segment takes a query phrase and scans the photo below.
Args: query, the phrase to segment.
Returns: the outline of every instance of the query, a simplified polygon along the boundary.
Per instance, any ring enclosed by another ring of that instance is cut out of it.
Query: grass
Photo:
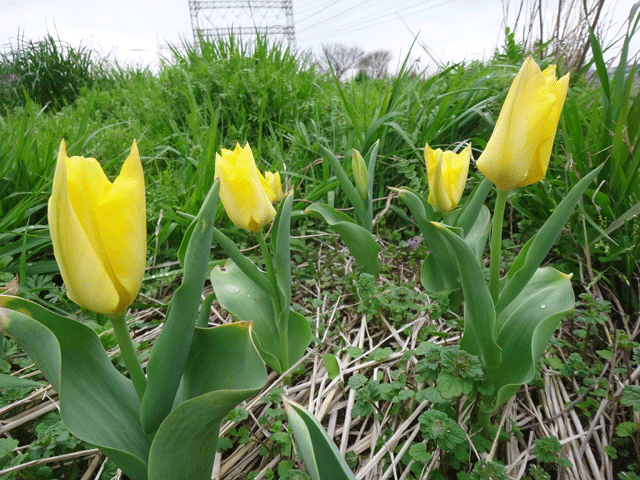
[[[318,74],[305,56],[261,38],[252,46],[233,38],[200,42],[200,49],[174,49],[158,73],[109,65],[85,49],[67,46],[49,36],[42,42],[22,42],[0,57],[0,286],[19,276],[19,294],[90,324],[118,364],[112,332],[66,299],[48,234],[46,208],[58,146],[65,137],[69,154],[96,157],[112,179],[137,138],[147,182],[148,222],[148,269],[131,325],[144,360],[181,272],[176,255],[183,235],[213,181],[215,152],[249,142],[262,170],[279,170],[288,186],[295,186],[293,258],[296,267],[295,306],[314,322],[315,342],[294,373],[292,389],[273,374],[263,393],[232,413],[223,429],[221,478],[305,478],[286,430],[278,394],[280,388],[320,416],[350,466],[364,478],[456,478],[482,478],[479,472],[490,467],[513,476],[526,473],[532,478],[635,478],[640,473],[638,432],[631,427],[640,409],[632,400],[639,377],[638,317],[640,225],[638,218],[639,107],[637,76],[622,59],[613,76],[603,70],[596,37],[593,55],[599,82],[589,80],[590,65],[575,73],[546,179],[522,190],[511,201],[503,234],[504,247],[523,244],[574,184],[594,166],[606,160],[608,168],[566,228],[548,261],[561,270],[574,273],[575,292],[581,299],[576,312],[564,322],[539,370],[538,379],[506,406],[502,434],[494,445],[477,440],[444,444],[432,433],[424,399],[463,425],[467,414],[462,399],[435,402],[426,365],[428,342],[442,348],[455,345],[463,322],[458,311],[449,311],[446,297],[428,298],[419,287],[420,265],[426,251],[415,239],[419,234],[406,212],[392,201],[387,187],[409,186],[423,193],[427,189],[422,149],[425,143],[446,148],[471,141],[476,153],[486,145],[505,94],[525,54],[513,40],[491,60],[445,66],[428,79],[404,69],[390,79],[338,82],[330,75]],[[4,438],[0,438],[0,469],[7,478],[112,478],[116,469],[97,452],[65,434],[58,415],[42,397],[56,395],[46,384],[40,390],[4,389],[0,396]],[[374,193],[374,233],[382,247],[383,270],[380,281],[358,273],[345,248],[301,212],[310,202],[326,202],[342,208],[349,205],[318,149],[324,145],[341,159],[353,148],[366,153],[374,143],[379,142]],[[41,377],[12,340],[1,337],[0,372]],[[341,361],[342,375],[332,379],[321,358],[329,353]],[[243,237],[220,212],[216,224],[242,241]],[[46,80],[57,89],[44,93],[36,78],[44,79],[55,74],[72,81]],[[212,318],[226,322],[226,314],[213,303]],[[494,463],[478,464],[482,452]],[[212,258],[220,261],[224,255],[214,247]],[[467,194],[478,182],[472,173]],[[505,261],[514,254],[507,247]]]

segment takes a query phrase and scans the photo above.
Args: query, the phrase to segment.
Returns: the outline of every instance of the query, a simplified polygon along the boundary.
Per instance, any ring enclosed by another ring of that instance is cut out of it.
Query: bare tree
[[[359,68],[366,71],[372,78],[383,78],[386,76],[389,63],[393,57],[391,52],[386,50],[379,50],[367,54],[362,58],[358,64]]]
[[[557,2],[544,2],[540,0],[520,0],[519,4],[507,0],[503,0],[503,23],[512,27],[511,31],[516,32],[522,36],[521,42],[525,52],[533,52],[538,50],[541,58],[551,54],[558,58],[564,58],[567,70],[576,71],[583,65],[590,45],[589,36],[589,28],[593,29],[600,38],[604,38],[606,33],[612,28],[610,17],[612,8],[605,9],[605,0],[557,0]],[[517,8],[515,12],[510,11],[510,7],[515,3]]]
[[[363,57],[365,53],[363,49],[357,46],[348,47],[342,44],[335,43],[323,46],[323,53],[316,61],[319,68],[323,71],[328,71],[330,65],[333,70],[339,80],[348,70],[356,65]]]

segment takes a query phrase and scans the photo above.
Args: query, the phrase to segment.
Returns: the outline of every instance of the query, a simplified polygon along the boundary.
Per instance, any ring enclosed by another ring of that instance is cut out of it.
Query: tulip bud
[[[268,189],[266,189],[269,199],[272,203],[276,203],[280,201],[283,197],[283,193],[281,181],[280,177],[279,172],[271,173],[273,172],[265,172],[265,181]]]
[[[432,150],[427,143],[424,150],[424,154],[428,175],[429,193],[428,202],[444,214],[450,213],[458,204],[464,191],[467,178],[471,152],[471,143],[458,154],[451,151],[443,151],[440,149]]]
[[[502,191],[509,191],[517,187],[531,184],[544,178],[547,169],[559,119],[568,89],[569,75],[564,76],[558,80],[556,76],[556,65],[551,65],[542,72],[532,57],[528,56],[511,86],[489,142],[477,162],[477,168]]]
[[[125,311],[137,296],[142,280],[146,262],[146,212],[144,178],[136,142],[132,144],[131,153],[124,163],[118,177],[111,183],[107,178],[97,160],[93,158],[67,157],[64,139],[60,145],[54,177],[52,194],[48,203],[48,219],[54,252],[69,298],[77,304],[95,312],[110,315],[117,315]]]
[[[367,166],[362,156],[358,150],[352,148],[352,169],[358,193],[362,199],[367,199],[368,181],[368,171]]]
[[[258,170],[249,143],[242,149],[238,143],[234,150],[221,149],[221,154],[216,154],[215,167],[215,178],[220,180],[220,198],[228,215],[234,224],[241,228],[255,232],[259,231],[276,217],[276,212],[272,205],[270,198],[275,199],[277,195]],[[275,184],[275,179],[271,178],[271,183]]]

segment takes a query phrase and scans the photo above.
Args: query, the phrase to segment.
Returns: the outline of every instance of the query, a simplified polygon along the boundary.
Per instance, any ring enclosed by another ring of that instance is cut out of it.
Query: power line
[[[387,12],[383,14],[373,14],[363,18],[338,25],[330,33],[326,33],[322,38],[331,38],[345,34],[384,24],[394,20],[400,17],[399,8],[392,12]],[[416,14],[442,5],[448,3],[453,0],[449,0],[436,5],[432,5],[409,12],[407,9],[414,8],[424,3],[423,1],[415,2],[411,5],[402,8],[402,16],[409,14]],[[310,39],[314,35],[309,31],[313,27],[306,27],[298,30],[302,41]],[[375,20],[383,20],[378,22]]]

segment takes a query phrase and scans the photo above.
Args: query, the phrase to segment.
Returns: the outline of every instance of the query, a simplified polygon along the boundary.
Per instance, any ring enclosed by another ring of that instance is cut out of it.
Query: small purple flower
[[[421,237],[416,237],[407,241],[407,245],[411,250],[415,250],[420,244],[422,239]]]

